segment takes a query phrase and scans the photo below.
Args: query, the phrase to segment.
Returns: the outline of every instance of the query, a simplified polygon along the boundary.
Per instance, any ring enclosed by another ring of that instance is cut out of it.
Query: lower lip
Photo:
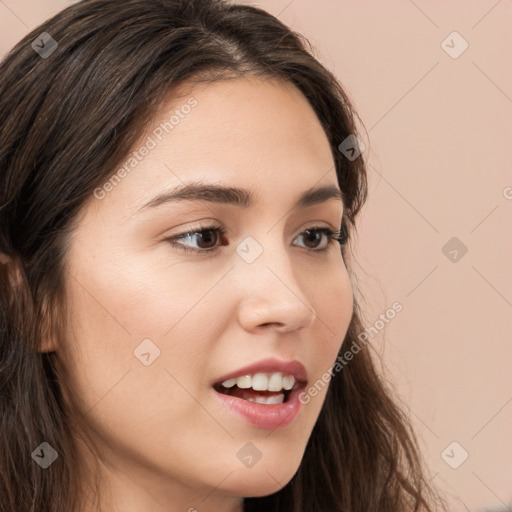
[[[212,390],[217,399],[232,412],[242,417],[248,422],[254,426],[264,429],[272,429],[282,428],[290,424],[296,419],[300,412],[303,404],[299,400],[300,393],[302,393],[304,388],[300,387],[291,391],[287,401],[281,404],[260,404],[220,393],[213,389]]]

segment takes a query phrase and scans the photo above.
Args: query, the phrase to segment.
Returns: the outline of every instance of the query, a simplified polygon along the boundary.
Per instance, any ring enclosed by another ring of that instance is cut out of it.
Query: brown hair
[[[355,231],[355,219],[367,197],[366,171],[363,158],[347,159],[337,147],[350,135],[357,133],[352,105],[336,78],[315,59],[308,41],[262,9],[215,0],[85,0],[68,7],[24,37],[0,63],[0,250],[12,259],[0,267],[0,512],[71,512],[84,501],[77,483],[80,465],[72,438],[73,428],[63,400],[56,352],[40,351],[42,339],[61,331],[66,302],[62,292],[66,269],[66,245],[82,207],[97,187],[102,184],[130,151],[165,98],[176,86],[197,80],[215,81],[250,74],[291,82],[304,94],[321,122],[331,146],[339,185],[343,193],[348,241]],[[367,345],[331,382],[325,402],[308,443],[300,467],[290,482],[272,496],[245,498],[243,510],[267,512],[364,512],[432,511],[435,501],[443,502],[429,485],[418,445],[408,420],[375,370]],[[55,462],[43,471],[30,454],[45,440],[60,454]],[[340,354],[344,354],[363,328],[357,302]],[[45,31],[58,43],[56,48],[46,41],[49,54],[42,57],[31,44]]]

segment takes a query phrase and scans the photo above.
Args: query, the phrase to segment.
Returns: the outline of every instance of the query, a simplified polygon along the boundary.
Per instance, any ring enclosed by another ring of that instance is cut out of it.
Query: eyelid
[[[203,221],[199,221],[181,232],[168,236],[164,237],[164,240],[168,240],[183,237],[189,234],[205,231],[210,229],[215,230],[221,230],[225,232],[225,234],[232,236],[235,231],[218,221],[214,221],[207,219]],[[305,231],[311,229],[329,229],[336,233],[341,227],[333,227],[330,222],[322,221],[312,221],[311,225],[307,224],[301,228],[294,237],[293,239]],[[344,218],[342,218],[342,227],[345,225]],[[318,222],[327,224],[325,226],[317,224],[320,223]]]
[[[200,225],[192,226],[187,230],[164,239],[163,241],[169,242],[172,246],[178,250],[200,256],[205,254],[214,255],[219,253],[220,247],[230,245],[229,243],[215,246],[216,247],[205,249],[197,249],[175,241],[203,232],[211,231],[217,233],[224,238],[228,233],[224,225],[211,223],[207,225]],[[335,242],[339,243],[340,247],[344,246],[347,241],[346,225],[343,222],[340,230],[334,229],[329,225],[327,226],[316,224],[305,226],[295,235],[293,240],[302,235],[307,231],[313,231],[323,234],[327,239],[327,246],[322,249],[310,249],[306,247],[300,247],[308,253],[319,253],[317,255],[326,254]]]

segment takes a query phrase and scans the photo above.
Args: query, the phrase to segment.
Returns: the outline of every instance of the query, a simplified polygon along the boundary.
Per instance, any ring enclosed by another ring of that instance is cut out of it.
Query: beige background
[[[321,61],[334,71],[351,96],[368,132],[364,154],[369,164],[370,198],[361,217],[356,252],[359,289],[364,296],[365,322],[370,327],[395,300],[404,308],[371,342],[383,360],[414,424],[435,483],[442,488],[455,511],[512,510],[512,337],[511,213],[512,209],[512,67],[510,61],[512,42],[512,1],[342,0],[267,0],[257,3],[309,38],[316,48]],[[0,55],[4,55],[24,34],[70,3],[63,0],[0,0]],[[469,250],[454,263],[441,251],[450,238],[457,237]],[[470,455],[456,470],[452,468],[460,459],[463,449]],[[465,41],[470,46],[456,58],[451,58],[462,49]]]

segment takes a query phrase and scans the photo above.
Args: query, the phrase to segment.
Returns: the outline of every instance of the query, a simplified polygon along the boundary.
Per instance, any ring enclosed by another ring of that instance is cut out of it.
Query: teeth
[[[222,385],[227,388],[230,388],[237,384],[237,379],[233,378],[231,379],[229,379],[223,382]]]
[[[268,390],[268,384],[269,380],[266,374],[262,373],[256,373],[252,378],[252,389],[260,391],[264,391]]]
[[[239,388],[244,389],[252,388],[258,391],[267,391],[278,392],[283,390],[291,390],[295,383],[295,378],[291,375],[284,375],[280,372],[270,373],[271,374],[261,373],[257,373],[252,376],[248,375],[241,376],[237,378],[232,378],[225,381],[221,384],[226,388],[231,388],[236,384]]]
[[[286,376],[284,377],[283,378],[283,388],[286,390],[291,390],[293,387],[295,382],[295,378],[292,376]]]
[[[257,403],[262,404],[279,404],[284,402],[284,394],[280,394],[275,396],[264,397],[250,398],[247,399],[248,401]]]
[[[251,377],[252,376],[248,375],[247,376],[243,376],[239,377],[236,379],[237,383],[237,386],[242,389],[247,389],[251,387],[252,381]]]
[[[268,391],[280,391],[283,387],[283,379],[281,374],[279,373],[273,373],[268,380]]]

